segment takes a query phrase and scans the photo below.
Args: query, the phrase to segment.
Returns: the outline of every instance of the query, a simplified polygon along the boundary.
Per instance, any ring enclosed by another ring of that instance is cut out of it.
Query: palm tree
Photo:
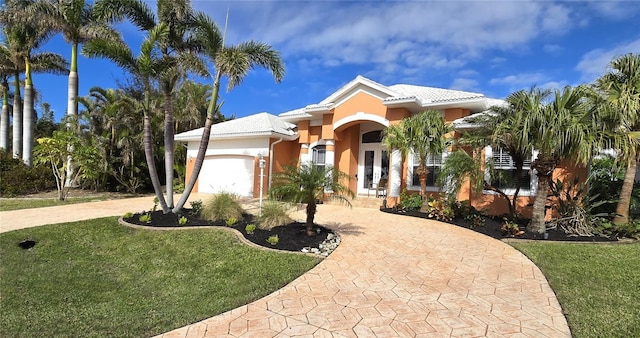
[[[6,151],[8,150],[9,142],[9,121],[10,117],[9,112],[10,107],[9,104],[9,98],[10,90],[8,82],[8,77],[2,72],[0,85],[2,92],[2,111],[0,117],[0,147]]]
[[[640,159],[640,54],[630,54],[618,57],[611,61],[610,65],[611,71],[596,80],[596,87],[603,93],[609,107],[614,124],[612,128],[613,132],[622,137],[614,146],[620,153],[621,160],[626,163],[627,168],[613,222],[617,224],[629,223],[629,211],[631,198],[637,166]]]
[[[423,199],[423,203],[420,211],[425,212],[428,210],[428,206],[426,182],[428,173],[427,164],[427,160],[429,156],[437,156],[443,154],[450,144],[447,134],[453,131],[451,124],[445,122],[443,115],[440,111],[434,110],[428,110],[403,120],[396,126],[391,126],[385,129],[382,143],[391,151],[398,150],[402,153],[404,158],[410,152],[417,156],[419,161],[417,172],[420,181],[421,195]]]
[[[228,91],[239,85],[250,70],[258,66],[269,70],[277,82],[281,81],[285,72],[283,61],[279,53],[268,44],[251,41],[228,47],[224,45],[224,39],[218,27],[207,15],[199,13],[195,20],[197,24],[196,37],[200,44],[202,54],[211,60],[215,68],[215,72],[213,76],[213,90],[207,112],[207,116],[194,166],[189,181],[186,185],[183,193],[173,211],[178,213],[186,202],[194,186],[203,164],[206,151],[209,143],[211,127],[214,123],[217,111],[220,86],[220,81],[223,76],[227,76],[227,87]]]
[[[550,95],[550,91],[533,87],[527,91],[521,90],[508,95],[505,100],[507,104],[504,106],[495,106],[490,109],[495,115],[489,115],[489,118],[484,122],[486,126],[493,129],[490,135],[490,143],[493,147],[497,147],[502,149],[511,156],[515,169],[512,173],[511,179],[513,180],[515,189],[511,199],[493,186],[488,188],[502,194],[507,200],[511,217],[516,215],[517,200],[522,184],[522,173],[525,160],[532,157],[532,146],[530,142],[530,136],[525,128],[529,114],[534,114],[540,110],[545,99]]]
[[[122,41],[115,42],[108,40],[97,39],[87,42],[83,47],[83,54],[89,57],[107,57],[136,77],[143,84],[144,98],[142,103],[144,115],[143,120],[144,150],[150,176],[155,193],[160,205],[165,213],[170,211],[163,194],[154,158],[151,113],[151,93],[154,80],[161,71],[167,67],[173,67],[172,60],[162,58],[158,46],[158,42],[166,37],[169,32],[167,25],[161,24],[149,31],[147,38],[142,42],[140,54],[136,57],[128,46]]]
[[[142,0],[102,0],[96,4],[96,9],[101,17],[113,21],[119,21],[126,17],[142,29],[147,30],[162,24],[167,26],[168,33],[162,40],[158,41],[161,54],[164,59],[175,59],[171,66],[156,74],[164,100],[164,154],[167,202],[169,207],[173,209],[174,145],[175,130],[173,112],[173,95],[178,83],[186,76],[187,71],[194,71],[202,75],[206,75],[206,68],[194,52],[198,47],[196,41],[192,37],[192,32],[194,28],[194,13],[189,0],[157,0],[157,20],[152,10]]]
[[[285,166],[283,171],[273,175],[272,186],[269,193],[272,197],[299,203],[306,203],[306,232],[308,236],[316,235],[313,229],[314,219],[317,209],[317,201],[323,200],[325,191],[331,191],[331,197],[345,202],[350,206],[350,203],[347,197],[353,198],[355,195],[343,181],[347,181],[351,178],[346,173],[342,172],[331,166],[320,167],[313,163],[305,163],[298,167],[294,165]]]
[[[532,219],[526,230],[538,235],[546,232],[545,222],[546,204],[551,179],[554,171],[559,163],[563,160],[570,159],[585,165],[595,150],[595,136],[592,132],[591,121],[585,101],[586,89],[581,86],[573,88],[567,85],[562,91],[555,89],[553,101],[539,108],[534,105],[535,110],[530,111],[523,129],[533,149],[539,150],[538,156],[531,164],[538,177],[537,189],[534,202]]]
[[[41,22],[25,14],[32,2],[8,2],[7,6],[3,8],[0,17],[5,26],[4,32],[6,40],[3,49],[4,61],[13,65],[13,74],[15,82],[13,128],[14,135],[13,144],[13,152],[16,157],[22,156],[24,162],[30,167],[32,161],[33,139],[35,124],[34,98],[33,91],[32,72],[45,72],[57,74],[66,72],[67,63],[59,54],[46,52],[34,53],[32,52],[43,44],[51,37],[52,31]],[[20,109],[19,80],[21,72],[25,72],[24,99],[24,106],[22,112]]]

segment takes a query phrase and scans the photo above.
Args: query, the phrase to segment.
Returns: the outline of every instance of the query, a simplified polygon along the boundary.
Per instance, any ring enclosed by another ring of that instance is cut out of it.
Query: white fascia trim
[[[355,79],[351,81],[341,88],[320,102],[320,104],[325,104],[333,102],[338,98],[359,85],[363,85],[384,93],[390,96],[397,96],[397,94],[385,86],[381,85],[360,75],[358,75]]]
[[[346,117],[334,123],[333,128],[334,131],[340,127],[348,123],[356,121],[369,121],[376,122],[383,125],[388,128],[389,124],[389,120],[377,115],[360,112],[356,113]]]
[[[383,104],[388,107],[403,106],[403,105],[412,104],[423,106],[425,105],[416,97],[406,97],[408,98],[403,98],[399,99],[391,98],[383,100]]]
[[[285,135],[277,133],[269,132],[263,133],[239,134],[216,135],[212,135],[209,140],[224,139],[239,139],[258,138],[269,137],[282,138],[285,140],[290,141],[295,140],[299,137],[298,133],[291,135]],[[195,137],[191,136],[185,137],[177,137],[173,139],[176,141],[181,141],[185,142],[196,141],[201,141],[201,134]]]

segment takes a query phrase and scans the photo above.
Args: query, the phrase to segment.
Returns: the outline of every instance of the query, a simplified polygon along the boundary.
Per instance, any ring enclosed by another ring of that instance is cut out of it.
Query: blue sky
[[[230,92],[222,92],[224,114],[240,117],[264,111],[275,114],[317,103],[360,74],[385,85],[403,83],[478,92],[494,98],[503,98],[513,91],[536,85],[551,88],[590,82],[606,71],[608,62],[615,56],[631,52],[640,54],[640,1],[370,1],[226,1],[196,0],[192,5],[198,10],[206,12],[222,27],[229,8],[227,42],[232,44],[252,39],[268,43],[281,52],[288,72],[281,84],[276,84],[266,71],[254,70],[239,87]],[[92,86],[115,87],[118,80],[125,80],[127,75],[109,61],[79,57],[80,95],[86,95]],[[35,75],[34,84],[41,92],[43,101],[50,103],[57,119],[66,112],[67,80],[66,76]],[[128,24],[118,26],[135,52],[144,34]],[[70,48],[59,35],[42,48],[70,57]]]

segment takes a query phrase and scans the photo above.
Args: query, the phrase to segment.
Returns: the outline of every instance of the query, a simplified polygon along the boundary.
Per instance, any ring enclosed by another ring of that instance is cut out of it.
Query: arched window
[[[362,137],[362,142],[363,144],[368,143],[380,143],[382,140],[382,132],[381,130],[377,130],[375,131],[371,131],[363,134]]]

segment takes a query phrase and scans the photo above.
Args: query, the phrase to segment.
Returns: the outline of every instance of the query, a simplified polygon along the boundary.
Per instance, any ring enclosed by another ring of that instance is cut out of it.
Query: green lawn
[[[0,234],[0,337],[139,337],[156,335],[221,313],[260,298],[282,287],[317,264],[319,260],[309,256],[260,250],[241,244],[233,234],[214,229],[170,231],[137,230],[119,225],[116,218],[110,217],[81,222],[69,223],[26,229]],[[27,238],[37,240],[36,246],[30,250],[22,250],[17,243]]]
[[[542,270],[556,294],[567,317],[573,336],[577,338],[590,337],[640,337],[640,243],[608,245],[602,244],[546,243],[518,243],[512,245],[525,254]]]
[[[54,206],[82,203],[94,201],[100,201],[107,200],[108,196],[96,196],[94,197],[87,197],[69,198],[65,201],[61,201],[56,198],[46,199],[17,198],[7,199],[0,199],[0,211],[7,211]]]

